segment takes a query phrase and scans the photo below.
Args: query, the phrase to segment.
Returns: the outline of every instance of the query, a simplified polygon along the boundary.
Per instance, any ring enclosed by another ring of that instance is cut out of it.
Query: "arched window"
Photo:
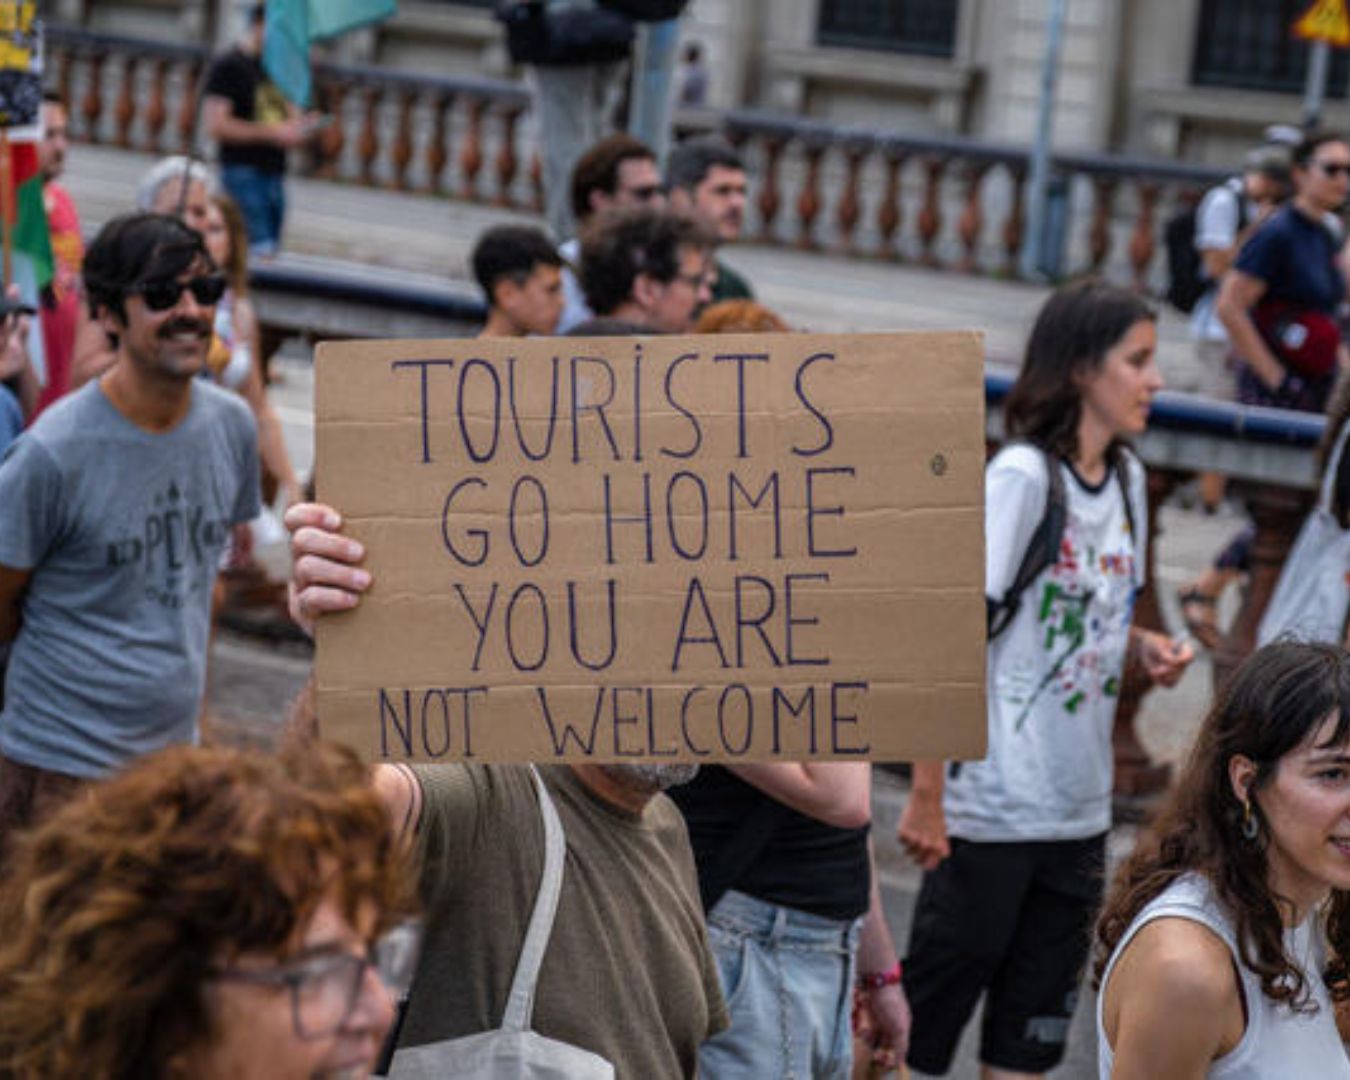
[[[817,26],[817,43],[823,45],[911,53],[950,58],[955,52],[958,0],[821,0]]]
[[[1192,81],[1198,85],[1222,86],[1300,94],[1305,86],[1309,53],[1308,43],[1294,37],[1291,27],[1309,6],[1311,0],[1201,0]],[[1347,53],[1333,49],[1327,89],[1330,97],[1345,97],[1347,82]]]

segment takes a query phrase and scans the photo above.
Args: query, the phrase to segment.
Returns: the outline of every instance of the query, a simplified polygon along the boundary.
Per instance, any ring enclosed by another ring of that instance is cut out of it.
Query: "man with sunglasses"
[[[596,142],[578,160],[571,174],[570,187],[571,206],[578,233],[604,213],[646,206],[662,206],[666,200],[654,152],[642,141],[628,134],[616,133]],[[555,332],[563,335],[595,315],[585,297],[578,275],[581,240],[574,235],[558,248],[564,262],[563,277],[564,307]]]
[[[0,640],[12,641],[4,708],[0,715],[0,859],[9,830],[28,824],[84,781],[107,774],[144,754],[174,743],[195,742],[205,674],[211,591],[222,549],[233,526],[249,521],[259,510],[256,430],[249,409],[235,396],[197,378],[206,361],[215,305],[225,287],[198,234],[172,217],[141,212],[112,220],[87,251],[82,277],[90,308],[117,359],[104,374],[54,405],[10,448],[0,466]]]

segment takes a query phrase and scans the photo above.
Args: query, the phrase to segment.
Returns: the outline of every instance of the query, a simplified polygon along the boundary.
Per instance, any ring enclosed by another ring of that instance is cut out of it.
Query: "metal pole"
[[[1305,88],[1303,107],[1303,127],[1310,132],[1319,126],[1328,73],[1330,46],[1326,40],[1318,40],[1311,43],[1308,73]]]
[[[1021,272],[1024,279],[1039,277],[1044,255],[1043,247],[1055,93],[1058,75],[1059,57],[1067,0],[1052,0],[1048,23],[1046,49],[1043,65],[1035,144],[1033,148],[1027,193],[1027,237],[1022,250]]]

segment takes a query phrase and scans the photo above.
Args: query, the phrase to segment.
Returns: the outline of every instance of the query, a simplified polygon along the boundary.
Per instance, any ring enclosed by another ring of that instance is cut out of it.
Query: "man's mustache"
[[[164,338],[171,337],[183,333],[192,333],[204,339],[209,338],[213,331],[211,324],[203,320],[186,317],[180,317],[172,320],[161,327],[157,336]]]

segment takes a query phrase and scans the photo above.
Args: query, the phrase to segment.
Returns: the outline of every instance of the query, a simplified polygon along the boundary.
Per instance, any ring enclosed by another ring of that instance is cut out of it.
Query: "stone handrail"
[[[753,179],[749,232],[759,240],[1000,276],[1015,276],[1026,227],[1023,199],[1029,168],[1029,148],[962,137],[925,137],[752,110],[680,114],[675,121],[680,130],[720,130],[746,153]],[[530,209],[542,206],[542,182],[527,89],[519,82],[481,78],[416,75],[385,68],[322,63],[316,69],[316,97],[333,121],[319,132],[299,168],[326,178]],[[1092,270],[1147,288],[1161,284],[1161,235],[1166,218],[1224,176],[1221,171],[1166,161],[1095,154],[1058,154],[1053,157],[1049,269],[1060,277]],[[155,152],[185,151],[199,145],[198,94],[208,57],[204,48],[102,34],[56,25],[48,29],[48,45],[58,85],[72,105],[73,137]]]

